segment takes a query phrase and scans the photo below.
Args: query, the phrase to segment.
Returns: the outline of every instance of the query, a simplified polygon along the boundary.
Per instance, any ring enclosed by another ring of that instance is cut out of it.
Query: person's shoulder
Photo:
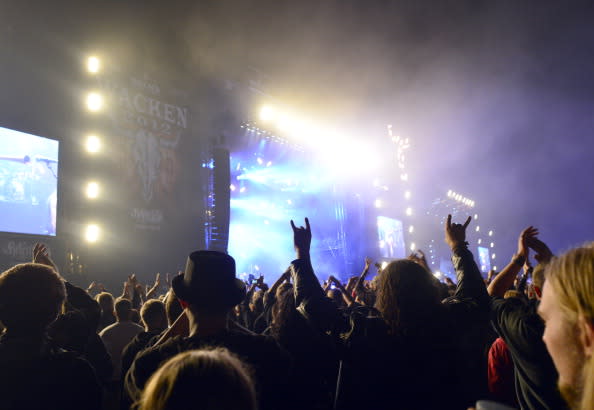
[[[134,330],[132,331],[144,332],[144,327],[143,327],[138,324],[134,322],[126,322],[126,327],[129,329]]]
[[[108,337],[119,327],[119,323],[117,322],[116,322],[112,324],[104,328],[104,329],[99,332],[99,335],[101,338]]]

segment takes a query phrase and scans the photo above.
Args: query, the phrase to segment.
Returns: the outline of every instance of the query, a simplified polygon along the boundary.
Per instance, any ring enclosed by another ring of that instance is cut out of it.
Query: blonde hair
[[[241,360],[224,348],[194,350],[181,353],[168,360],[150,378],[136,406],[137,410],[175,410],[188,408],[206,410],[257,410],[255,389],[250,370]]]
[[[594,242],[592,242],[571,250],[558,258],[554,258],[546,268],[545,273],[546,283],[554,289],[559,301],[560,308],[566,318],[571,325],[577,325],[578,319],[582,318],[590,323],[594,322]],[[578,388],[579,404],[577,408],[583,410],[589,410],[594,408],[594,359],[590,356],[583,365],[582,389],[581,395]]]

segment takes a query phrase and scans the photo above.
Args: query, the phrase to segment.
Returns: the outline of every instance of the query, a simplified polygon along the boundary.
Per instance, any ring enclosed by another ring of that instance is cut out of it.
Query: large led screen
[[[0,231],[14,233],[56,236],[56,230],[59,141],[29,134],[11,129],[0,127]]]
[[[380,253],[383,258],[405,258],[405,246],[403,232],[403,225],[401,221],[397,219],[381,216],[377,216],[377,222]]]

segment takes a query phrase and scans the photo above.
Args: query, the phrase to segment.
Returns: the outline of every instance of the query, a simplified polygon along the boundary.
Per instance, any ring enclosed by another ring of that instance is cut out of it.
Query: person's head
[[[520,292],[519,291],[510,289],[511,290],[507,290],[504,295],[504,299],[512,298],[523,299],[523,294]]]
[[[140,311],[140,315],[146,331],[161,331],[167,327],[167,317],[165,309],[165,305],[160,301],[156,299],[151,299],[144,303]]]
[[[594,408],[594,362],[592,358],[594,351],[594,242],[584,246],[573,249],[558,258],[554,258],[545,269],[545,280],[539,312],[545,323],[544,341],[559,374],[559,389],[571,408],[588,409]]]
[[[230,256],[224,253],[216,251],[195,251],[188,256],[184,273],[173,278],[172,287],[177,297],[188,304],[192,315],[199,313],[204,316],[224,316],[243,300],[246,294],[245,283],[235,277],[235,260]]]
[[[429,319],[430,314],[440,302],[440,294],[433,275],[416,262],[405,259],[399,259],[391,262],[384,268],[379,276],[376,301],[375,305],[388,325],[392,334],[400,333],[403,329],[423,325],[424,321]]]
[[[98,294],[97,294],[95,299],[98,303],[101,309],[102,313],[112,313],[114,310],[114,299],[111,293],[106,292],[102,292]]]
[[[204,410],[256,410],[257,406],[254,384],[247,366],[238,358],[225,349],[220,348],[212,350],[194,350],[181,353],[170,359],[158,369],[149,380],[137,405],[137,410],[180,410],[189,408],[189,403],[193,403],[190,408]]]
[[[335,289],[328,289],[326,293],[327,297],[332,300],[333,300],[337,307],[343,307],[344,303],[341,290],[337,288],[333,288]]]
[[[0,320],[9,332],[43,333],[49,324],[55,320],[61,310],[66,294],[65,286],[58,274],[51,268],[44,265],[31,263],[17,265],[0,274]]]
[[[534,268],[532,274],[532,282],[534,290],[535,295],[537,299],[541,299],[542,296],[542,292],[545,280],[545,269],[546,265],[539,262]]]
[[[262,289],[257,289],[252,295],[249,305],[249,307],[252,312],[259,313],[263,311],[264,309],[264,301],[263,303],[265,291]]]
[[[130,300],[126,298],[118,298],[115,303],[115,307],[114,311],[116,318],[117,322],[129,321],[131,320],[132,310],[132,305]]]

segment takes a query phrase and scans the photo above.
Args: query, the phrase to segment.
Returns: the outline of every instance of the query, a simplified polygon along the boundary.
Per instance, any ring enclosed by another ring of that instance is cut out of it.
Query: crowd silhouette
[[[186,409],[222,410],[327,409],[566,409],[592,410],[594,402],[594,242],[555,256],[532,226],[519,233],[517,250],[503,270],[482,277],[466,241],[466,230],[472,219],[456,224],[449,214],[445,226],[445,242],[449,246],[457,280],[440,281],[431,273],[422,251],[391,262],[371,276],[373,261],[366,257],[363,272],[344,283],[332,276],[320,284],[310,252],[312,232],[308,218],[303,227],[290,222],[296,257],[274,283],[267,285],[262,276],[249,285],[236,278],[235,259],[225,253],[203,250],[189,254],[185,270],[173,278],[156,276],[153,286],[144,286],[133,274],[127,278],[121,295],[112,295],[94,281],[85,291],[63,279],[43,243],[35,245],[31,263],[17,265],[0,274],[0,409],[137,409],[141,410]]]

